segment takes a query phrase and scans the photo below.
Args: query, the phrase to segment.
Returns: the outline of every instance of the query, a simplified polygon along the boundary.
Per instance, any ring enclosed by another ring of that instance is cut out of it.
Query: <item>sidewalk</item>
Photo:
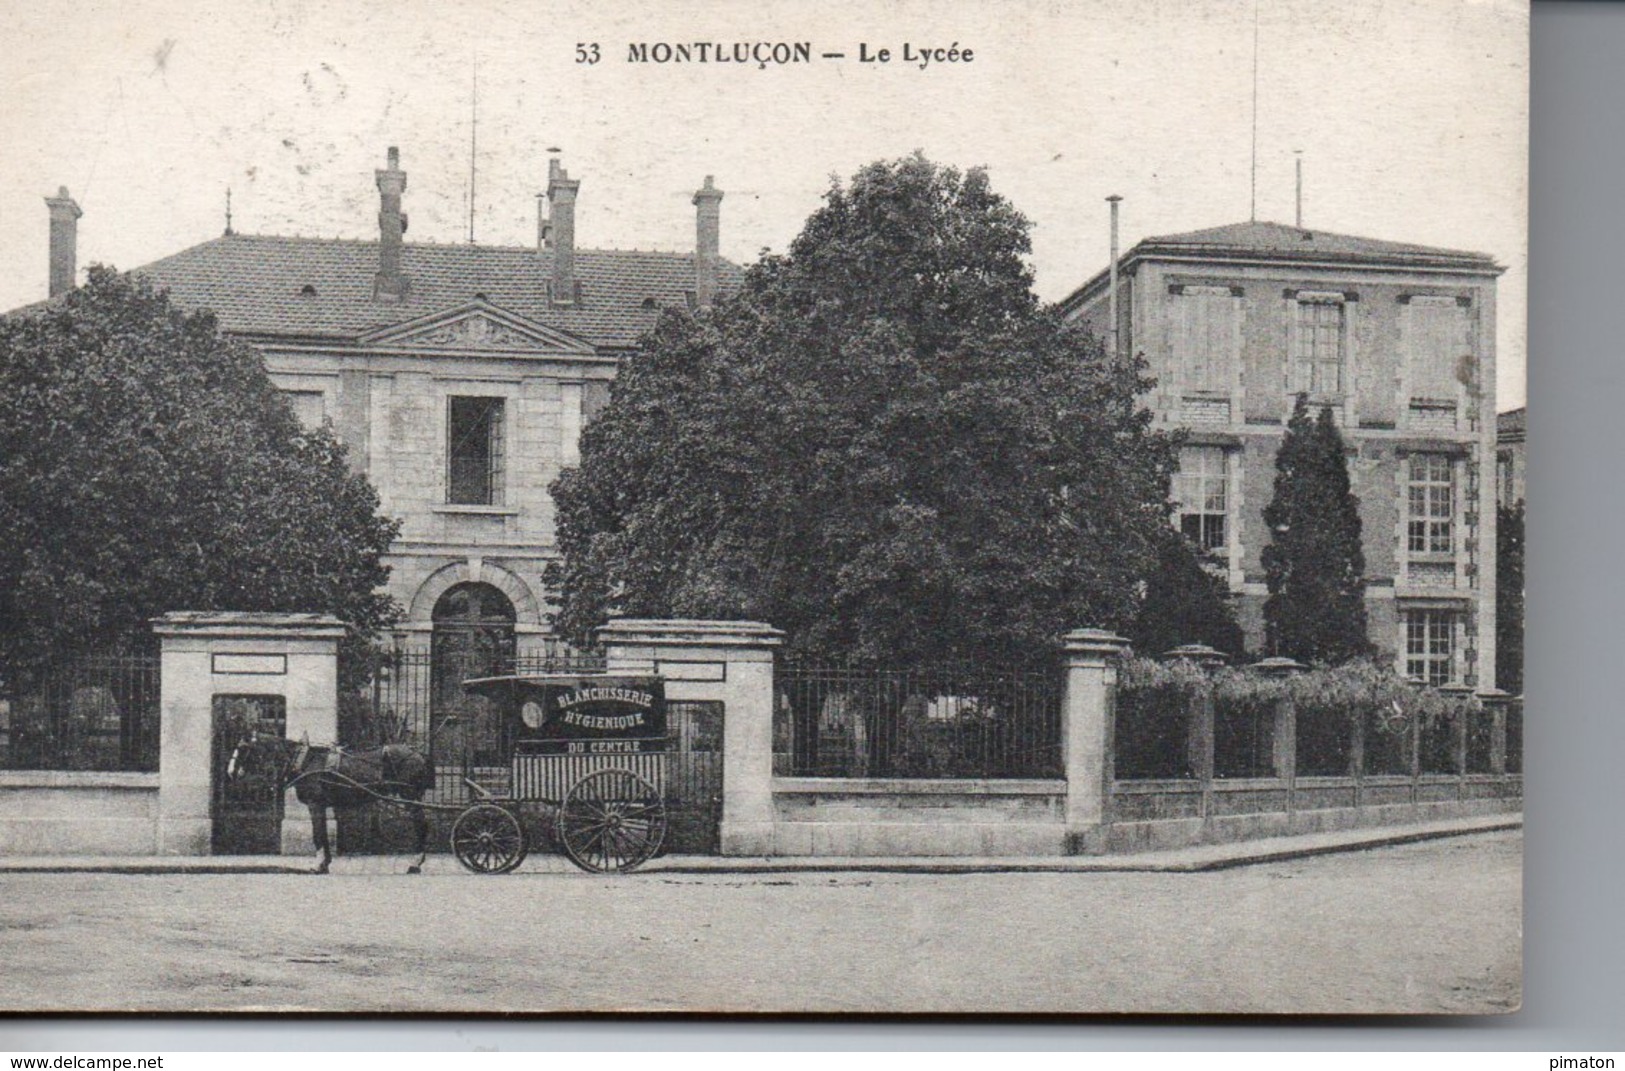
[[[1009,857],[734,857],[690,855],[659,857],[638,870],[645,874],[693,874],[882,872],[942,874],[1004,872],[1146,872],[1191,873],[1523,827],[1522,814],[1498,814],[1410,825],[1378,827],[1185,848],[1171,851],[1097,856]],[[0,874],[39,873],[199,874],[301,874],[310,871],[309,859],[285,856],[142,857],[0,856]],[[336,856],[331,867],[334,875],[376,875],[405,873],[405,856]],[[560,855],[537,853],[528,858],[519,873],[583,874]],[[466,874],[450,854],[431,854],[423,871],[425,875]]]

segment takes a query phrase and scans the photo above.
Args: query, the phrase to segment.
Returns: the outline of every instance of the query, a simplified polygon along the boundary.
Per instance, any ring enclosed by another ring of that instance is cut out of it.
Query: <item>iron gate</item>
[[[673,701],[668,703],[667,715],[671,733],[666,758],[668,764],[665,790],[668,808],[668,828],[664,850],[667,854],[715,854],[720,851],[723,757],[723,703]]]
[[[211,847],[213,854],[279,854],[285,795],[274,773],[268,775],[252,772],[236,778],[228,777],[228,765],[238,742],[255,732],[283,738],[286,732],[286,702],[283,696],[259,695],[216,695],[212,701],[211,794]]]

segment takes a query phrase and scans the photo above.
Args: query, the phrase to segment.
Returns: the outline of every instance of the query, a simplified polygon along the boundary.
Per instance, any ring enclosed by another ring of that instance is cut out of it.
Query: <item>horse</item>
[[[400,801],[412,817],[416,843],[416,856],[406,873],[419,874],[425,861],[429,822],[421,801],[434,782],[434,768],[422,753],[406,745],[390,745],[360,750],[310,744],[255,732],[239,741],[228,762],[226,775],[230,780],[255,774],[271,779],[284,788],[293,787],[297,799],[309,809],[317,858],[314,874],[328,874],[332,858],[327,831],[327,808],[353,807],[384,800]]]

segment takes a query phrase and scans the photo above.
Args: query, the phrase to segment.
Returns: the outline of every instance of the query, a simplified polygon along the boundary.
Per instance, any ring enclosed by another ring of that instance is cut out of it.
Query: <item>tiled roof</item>
[[[395,304],[374,301],[373,286],[378,264],[378,242],[247,235],[221,236],[133,271],[164,287],[182,307],[213,309],[226,331],[259,336],[351,338],[367,331],[469,304],[476,296],[533,321],[564,331],[602,348],[628,347],[655,324],[662,306],[686,304],[695,284],[693,255],[632,251],[576,250],[575,270],[583,298],[578,306],[555,306],[548,298],[552,253],[528,247],[405,244],[401,262],[411,288],[406,300]],[[739,286],[741,269],[725,260],[719,266],[719,281],[724,291]]]
[[[1221,253],[1250,253],[1336,259],[1409,259],[1419,258],[1468,262],[1479,268],[1494,267],[1493,258],[1485,254],[1331,233],[1270,222],[1252,221],[1170,235],[1147,237],[1134,248],[1145,252],[1194,251]]]
[[[1215,261],[1262,260],[1343,264],[1362,267],[1402,267],[1498,274],[1504,269],[1488,254],[1337,234],[1265,221],[1252,221],[1169,235],[1147,237],[1128,250],[1119,261],[1122,268],[1138,260],[1165,257],[1208,259]],[[1071,309],[1093,297],[1107,281],[1108,270],[1099,272],[1061,302],[1062,309]]]

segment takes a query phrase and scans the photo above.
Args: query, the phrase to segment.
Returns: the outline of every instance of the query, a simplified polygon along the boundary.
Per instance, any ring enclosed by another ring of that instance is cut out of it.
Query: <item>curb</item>
[[[1162,852],[1115,855],[993,859],[906,858],[892,859],[823,857],[781,858],[678,857],[654,863],[639,872],[651,876],[677,875],[839,873],[963,874],[1016,873],[1198,873],[1522,828],[1522,814],[1475,823],[1419,828],[1378,827],[1361,836],[1357,831],[1276,839],[1271,843],[1249,848],[1249,842],[1196,846]],[[207,858],[81,858],[57,861],[48,857],[0,858],[0,874],[44,874],[89,873],[136,875],[312,874],[309,864],[248,859],[229,862]],[[1323,836],[1339,837],[1331,842],[1305,843]]]
[[[1188,868],[1191,872],[1214,871],[1255,864],[1415,843],[1423,841],[1523,828],[1523,820],[1520,816],[1479,826],[1459,829],[1403,831],[1343,845],[1306,846],[1265,851],[1229,859],[1221,859],[1193,865]]]
[[[1524,821],[1520,816],[1469,827],[1390,831],[1368,837],[1328,844],[1303,844],[1238,852],[1211,859],[1155,859],[1154,855],[1172,855],[1198,851],[1220,851],[1232,845],[1207,845],[1158,853],[1065,857],[1060,859],[1010,860],[956,863],[942,858],[899,861],[823,858],[805,863],[766,858],[744,865],[674,863],[666,866],[653,866],[642,872],[655,874],[766,873],[910,873],[939,874],[1026,873],[1202,873],[1268,863],[1521,828]],[[1234,847],[1241,848],[1247,842],[1235,842]]]
[[[0,861],[0,874],[41,874],[96,873],[130,875],[153,875],[292,874],[309,874],[310,867],[279,863],[223,863],[204,860],[197,862],[169,861],[149,862],[111,859],[69,863]]]

